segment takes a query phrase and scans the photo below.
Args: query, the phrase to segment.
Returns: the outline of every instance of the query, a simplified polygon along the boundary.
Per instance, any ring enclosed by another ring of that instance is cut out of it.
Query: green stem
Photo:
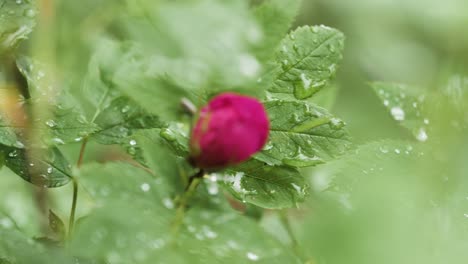
[[[291,240],[293,251],[300,257],[302,257],[302,254],[300,250],[299,244],[293,232],[291,223],[289,220],[286,210],[280,210],[278,214],[279,214],[280,220],[287,233]]]
[[[88,138],[84,138],[81,146],[80,151],[79,157],[77,163],[77,168],[80,168],[82,164],[84,156],[84,154],[88,140]]]
[[[70,214],[69,223],[68,237],[69,239],[71,238],[74,226],[75,218],[76,207],[77,203],[78,191],[78,183],[76,178],[74,177],[72,178],[73,186],[73,194],[71,210]]]
[[[199,172],[189,178],[189,182],[184,192],[179,201],[179,204],[177,209],[176,214],[172,227],[173,234],[178,234],[181,225],[182,225],[186,210],[187,204],[190,199],[193,195],[201,180],[205,173],[202,169]]]
[[[78,181],[76,177],[72,177],[73,187],[73,192],[72,203],[69,220],[69,225],[68,236],[69,240],[72,236],[72,233],[74,228],[75,218],[76,209],[77,205],[78,191]],[[77,168],[80,168],[82,164],[86,147],[88,140],[87,138],[84,138],[80,149],[79,157],[77,163]]]

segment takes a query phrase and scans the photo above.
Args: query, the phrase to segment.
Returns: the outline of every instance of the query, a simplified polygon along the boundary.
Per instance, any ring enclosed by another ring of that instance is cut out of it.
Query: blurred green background
[[[468,198],[466,162],[467,158],[467,129],[455,132],[453,124],[449,120],[456,119],[453,109],[456,103],[450,100],[442,108],[437,101],[430,106],[430,111],[438,112],[439,118],[430,125],[439,128],[441,132],[435,135],[429,134],[429,141],[420,146],[421,150],[412,150],[409,155],[404,155],[405,146],[382,140],[387,139],[411,140],[411,134],[395,122],[375,93],[371,92],[369,82],[380,81],[396,83],[405,83],[419,87],[421,92],[434,92],[442,102],[442,91],[450,86],[450,79],[453,75],[466,76],[468,53],[468,2],[461,0],[437,1],[402,0],[354,1],[326,0],[322,1],[305,1],[297,24],[325,24],[342,30],[347,37],[344,60],[336,80],[340,89],[333,109],[346,121],[355,141],[364,145],[357,148],[355,156],[317,169],[311,175],[317,191],[311,201],[311,214],[300,229],[304,242],[314,254],[318,263],[464,263],[468,258],[466,251],[468,224]],[[327,189],[332,176],[337,184],[332,192],[341,207],[334,203],[329,204]],[[458,88],[463,94],[468,91],[467,81],[462,81]],[[467,105],[466,97],[460,96],[463,105]],[[461,119],[466,119],[466,113],[462,110]],[[390,146],[388,154],[381,149]]]
[[[468,61],[468,1],[464,0],[304,0],[294,26],[322,24],[339,29],[346,35],[344,58],[329,93],[323,92],[321,103],[346,122],[355,146],[349,153],[339,160],[304,171],[311,185],[311,194],[308,200],[298,208],[286,211],[298,241],[297,252],[309,264],[407,264],[455,264],[468,262],[468,146],[467,127]],[[108,36],[125,40],[131,39],[140,42],[142,50],[149,54],[162,54],[172,59],[189,58],[190,67],[184,68],[186,61],[169,65],[175,75],[179,74],[184,82],[196,86],[218,86],[229,87],[247,86],[257,80],[237,77],[243,74],[230,67],[232,59],[250,48],[246,43],[256,39],[256,22],[244,13],[243,3],[225,0],[237,11],[232,12],[223,5],[208,5],[198,10],[210,9],[212,18],[201,22],[191,18],[195,11],[173,6],[158,14],[150,14],[158,1],[83,0],[79,1],[56,1],[57,7],[56,14],[49,27],[40,25],[33,34],[32,41],[21,47],[21,51],[34,50],[37,56],[56,64],[63,85],[69,87],[71,93],[81,88],[91,54],[97,49],[102,38]],[[409,131],[395,121],[369,84],[376,81],[407,84],[418,87],[418,94],[430,94],[436,99],[429,109],[430,129],[427,141],[417,142]],[[4,168],[0,175],[0,214],[6,213],[16,220],[16,224],[31,235],[39,234],[39,227],[29,221],[38,215],[30,194],[31,187]],[[268,211],[260,221],[263,228],[286,246],[293,244],[277,215]],[[70,187],[51,191],[59,215],[68,215]],[[85,160],[108,160],[121,154],[118,150],[91,145]],[[210,38],[206,28],[213,29],[228,47],[228,52],[203,41]],[[81,197],[78,214],[85,215],[94,206],[86,197]],[[65,154],[72,160],[76,160],[79,144],[64,147]],[[195,32],[177,31],[188,24],[197,25]],[[7,227],[14,224],[6,218],[1,218],[0,225]],[[162,58],[151,70],[155,71],[166,65]],[[158,33],[153,35],[146,34],[148,27],[154,27]],[[50,53],[42,53],[41,44],[52,48]],[[149,24],[146,16],[153,16],[159,19]],[[458,91],[453,99],[450,94],[454,89]],[[177,16],[177,21],[169,20],[172,15]],[[105,218],[107,212],[103,211],[99,217]],[[252,6],[262,1],[251,1]],[[167,25],[160,21],[173,21]],[[173,1],[178,3],[191,1]],[[205,65],[199,62],[211,62]]]

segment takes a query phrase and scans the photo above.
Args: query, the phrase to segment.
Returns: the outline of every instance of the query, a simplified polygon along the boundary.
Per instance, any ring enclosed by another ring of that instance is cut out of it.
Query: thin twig
[[[203,177],[205,173],[203,169],[200,169],[199,172],[198,172],[194,175],[189,178],[188,183],[184,191],[184,192],[188,192],[188,189],[189,191],[191,184],[192,186],[192,182],[196,179],[202,178]]]
[[[178,207],[176,213],[176,214],[172,227],[173,234],[177,235],[181,225],[182,225],[188,201],[192,196],[199,184],[201,180],[205,173],[202,169],[194,175],[189,178],[189,182],[186,188],[179,201]]]
[[[75,218],[76,207],[77,203],[78,191],[78,183],[75,177],[72,177],[73,187],[73,194],[71,210],[70,214],[69,223],[68,237],[69,239],[71,238],[74,226]]]
[[[77,163],[77,168],[80,168],[82,164],[84,156],[85,149],[88,141],[88,138],[84,138],[81,146],[80,151],[79,157]]]
[[[300,257],[302,257],[302,255],[299,244],[294,234],[291,223],[290,223],[286,210],[280,210],[278,212],[280,219],[281,222],[291,240],[293,251]]]
[[[73,194],[72,203],[69,220],[69,224],[68,237],[70,239],[72,235],[73,230],[75,221],[75,216],[77,203],[78,193],[78,182],[76,178],[77,177],[72,177],[73,187]],[[77,163],[77,168],[80,168],[82,164],[86,147],[88,140],[87,138],[84,138],[80,149],[79,157]]]

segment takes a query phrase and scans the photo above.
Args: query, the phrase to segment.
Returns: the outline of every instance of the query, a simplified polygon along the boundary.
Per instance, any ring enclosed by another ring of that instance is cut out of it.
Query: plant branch
[[[291,240],[293,250],[299,257],[303,257],[302,256],[300,249],[299,244],[293,232],[291,223],[289,220],[286,210],[280,210],[278,213],[281,222]]]
[[[80,151],[79,157],[77,163],[77,167],[80,168],[82,164],[84,156],[85,149],[88,142],[88,138],[84,138],[81,146]]]
[[[69,224],[68,237],[70,239],[72,235],[73,230],[75,221],[75,216],[77,203],[78,193],[78,182],[76,178],[77,177],[72,177],[73,187],[73,192],[72,203],[69,220]],[[80,168],[82,164],[86,147],[88,140],[88,138],[84,138],[80,149],[79,157],[77,163],[77,168]]]
[[[193,194],[200,183],[201,179],[204,175],[205,174],[204,170],[200,169],[201,170],[194,175],[189,178],[189,181],[186,187],[184,192],[179,201],[178,207],[176,212],[176,216],[173,223],[172,228],[173,234],[177,234],[179,230],[184,218],[187,205],[188,202],[193,195]]]

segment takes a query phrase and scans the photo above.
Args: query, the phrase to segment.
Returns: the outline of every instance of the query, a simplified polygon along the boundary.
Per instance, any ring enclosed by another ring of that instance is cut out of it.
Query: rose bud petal
[[[254,98],[233,93],[223,93],[210,100],[208,104],[201,109],[198,119],[192,131],[190,140],[191,160],[196,167],[204,169],[215,169],[237,164],[248,159],[255,153],[262,149],[268,139],[269,129],[269,121],[265,110],[261,102]]]

